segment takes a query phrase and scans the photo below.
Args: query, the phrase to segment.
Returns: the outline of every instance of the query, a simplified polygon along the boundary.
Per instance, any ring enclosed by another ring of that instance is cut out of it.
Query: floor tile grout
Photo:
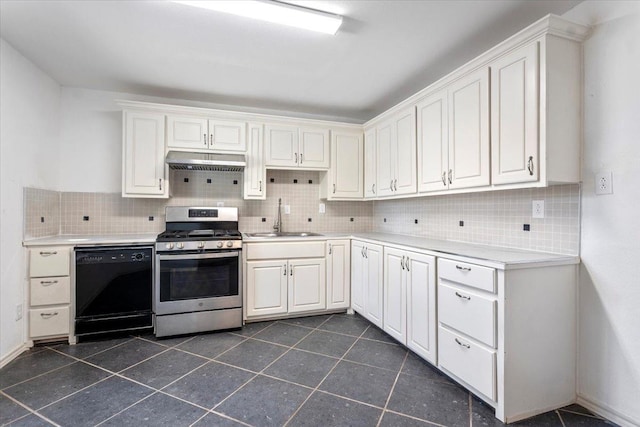
[[[403,369],[409,354],[410,353],[406,352],[401,365],[397,373],[392,386],[390,390],[389,391],[383,410],[378,420],[377,427],[379,427],[382,421],[382,419],[387,408],[392,395],[395,389],[397,382],[400,377],[402,370]]]

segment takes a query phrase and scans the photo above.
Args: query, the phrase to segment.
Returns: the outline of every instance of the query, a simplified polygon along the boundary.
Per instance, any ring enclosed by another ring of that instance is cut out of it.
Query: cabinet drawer
[[[496,310],[497,302],[495,299],[489,298],[454,287],[440,283],[438,286],[438,305],[439,321],[467,335],[492,347],[496,348]]]
[[[69,276],[69,263],[70,255],[69,248],[65,247],[43,247],[30,250],[30,277],[68,276]]]
[[[246,253],[247,260],[270,259],[306,258],[314,257],[324,258],[325,254],[325,241],[313,241],[311,242],[284,242],[247,244],[245,247]]]
[[[64,304],[70,303],[70,279],[67,275],[62,277],[50,277],[34,278],[30,279],[30,305],[33,306],[45,305]]]
[[[438,274],[439,278],[443,279],[490,292],[495,293],[495,269],[481,266],[473,264],[454,261],[443,259],[438,259]]]
[[[30,323],[30,338],[65,335],[69,333],[69,310],[68,305],[64,307],[56,307],[33,309],[29,311]]]
[[[484,348],[444,328],[439,327],[438,346],[438,360],[440,366],[468,384],[486,396],[495,401],[496,399],[496,352]]]

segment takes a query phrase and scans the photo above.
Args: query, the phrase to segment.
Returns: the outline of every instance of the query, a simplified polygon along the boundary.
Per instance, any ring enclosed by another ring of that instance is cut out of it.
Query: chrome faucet
[[[273,228],[278,233],[282,231],[282,221],[281,212],[282,200],[283,199],[279,198],[278,203],[277,217],[274,224]]]

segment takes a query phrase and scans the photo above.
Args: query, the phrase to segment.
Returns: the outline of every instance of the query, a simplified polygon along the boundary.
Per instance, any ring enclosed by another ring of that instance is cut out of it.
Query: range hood
[[[246,165],[245,155],[241,154],[224,154],[204,153],[169,151],[166,156],[166,162],[171,169],[183,170],[206,171],[242,172]]]

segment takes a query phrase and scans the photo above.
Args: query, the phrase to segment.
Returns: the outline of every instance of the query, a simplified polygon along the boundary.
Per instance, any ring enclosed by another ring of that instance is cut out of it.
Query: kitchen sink
[[[247,233],[247,236],[254,238],[268,238],[289,237],[309,237],[322,236],[322,234],[311,232],[261,232],[257,233]]]

